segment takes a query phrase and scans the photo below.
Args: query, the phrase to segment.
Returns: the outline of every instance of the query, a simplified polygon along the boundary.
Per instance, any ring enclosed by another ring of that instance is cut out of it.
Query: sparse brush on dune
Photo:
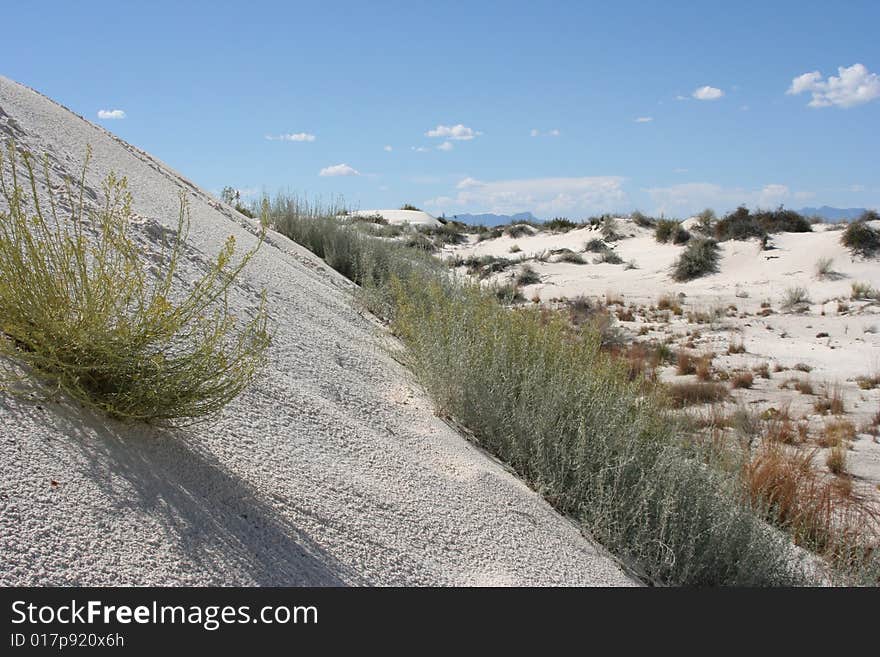
[[[745,206],[741,206],[714,224],[715,237],[720,240],[743,240],[754,236],[765,241],[769,234],[780,232],[811,232],[812,228],[808,220],[796,212],[779,207],[775,210],[767,211],[758,210],[753,213]]]
[[[845,246],[854,254],[864,257],[871,257],[880,250],[880,230],[871,227],[866,221],[879,218],[876,213],[870,214],[867,213],[858,220],[851,222],[846,228],[841,235],[840,241]]]
[[[665,243],[671,242],[677,245],[686,243],[690,239],[691,235],[678,221],[674,220],[661,219],[656,222],[655,235],[656,242]]]
[[[234,261],[234,240],[231,236],[201,278],[182,291],[174,285],[189,226],[185,197],[181,196],[179,216],[159,261],[132,234],[131,198],[126,180],[110,174],[103,183],[103,203],[94,213],[84,210],[85,169],[75,189],[68,183],[63,198],[40,197],[38,175],[32,155],[23,154],[24,171],[20,169],[13,145],[9,149],[12,179],[0,178],[8,210],[0,214],[0,354],[33,375],[49,391],[56,390],[115,419],[170,425],[187,424],[218,412],[256,377],[270,339],[264,305],[254,309],[249,319],[235,319],[227,303],[228,293],[257,249]],[[52,190],[48,162],[44,161],[45,190]]]
[[[654,389],[646,379],[652,368],[606,353],[609,345],[620,351],[624,345],[606,337],[614,326],[606,310],[585,298],[573,300],[564,312],[537,305],[506,307],[516,300],[516,287],[486,288],[449,279],[444,267],[432,268],[419,253],[400,245],[383,244],[389,259],[407,263],[384,267],[364,283],[377,289],[385,303],[377,309],[407,346],[407,361],[435,400],[440,413],[466,427],[474,440],[514,468],[527,482],[648,581],[666,584],[796,584],[816,582],[794,559],[784,537],[768,532],[743,488],[739,472],[718,465],[714,448],[684,441],[664,404],[716,403],[728,399],[726,385],[700,383]],[[667,345],[656,351],[660,361],[674,358]],[[371,248],[367,243],[357,242],[349,253]]]
[[[714,240],[706,238],[694,238],[689,241],[687,246],[672,266],[672,278],[677,281],[684,282],[718,271],[719,250],[717,244]]]
[[[390,260],[404,263],[371,270],[379,274],[364,283],[377,288],[369,297],[383,300],[376,312],[391,319],[394,330],[408,346],[408,359],[442,412],[467,427],[481,444],[508,463],[559,510],[571,516],[604,545],[626,561],[647,580],[669,584],[789,584],[807,581],[780,541],[769,536],[739,495],[736,480],[704,464],[704,458],[681,444],[671,423],[652,396],[645,397],[644,380],[632,377],[629,365],[603,353],[611,320],[586,299],[573,302],[570,312],[583,305],[584,322],[576,328],[568,316],[530,305],[512,310],[503,306],[517,294],[511,286],[497,303],[494,290],[451,282],[442,266],[431,268],[420,253],[402,246],[345,233],[355,244],[347,252],[363,261],[369,241],[380,242]],[[326,224],[327,231],[349,230],[336,224]],[[344,269],[358,273],[363,269],[350,262]]]
[[[795,286],[786,289],[782,299],[781,308],[787,312],[804,312],[809,306],[811,302],[808,291],[804,288],[799,286]]]

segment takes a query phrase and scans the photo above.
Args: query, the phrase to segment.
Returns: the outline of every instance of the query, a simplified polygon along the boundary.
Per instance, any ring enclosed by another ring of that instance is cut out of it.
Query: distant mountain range
[[[858,218],[867,209],[863,208],[837,208],[825,206],[815,208],[809,207],[803,208],[797,211],[800,214],[806,216],[817,216],[831,222],[848,221]]]
[[[514,222],[531,221],[538,221],[536,217],[530,212],[523,212],[511,215],[502,215],[489,213],[479,214],[458,214],[447,218],[467,224],[474,225],[494,226],[510,224]]]

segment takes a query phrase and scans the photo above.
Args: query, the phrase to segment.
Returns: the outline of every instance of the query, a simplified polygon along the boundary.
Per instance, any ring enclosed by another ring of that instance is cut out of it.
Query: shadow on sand
[[[254,488],[230,471],[215,457],[189,442],[186,430],[170,431],[141,426],[124,426],[79,409],[72,409],[63,404],[50,403],[52,424],[70,439],[64,442],[88,477],[107,496],[107,514],[146,513],[164,528],[159,541],[172,542],[180,556],[182,569],[199,575],[198,580],[216,585],[335,586],[364,583],[358,575],[327,552],[277,509],[297,503],[281,490],[276,498]],[[141,565],[145,575],[153,565],[146,561]],[[77,451],[86,458],[76,458]]]

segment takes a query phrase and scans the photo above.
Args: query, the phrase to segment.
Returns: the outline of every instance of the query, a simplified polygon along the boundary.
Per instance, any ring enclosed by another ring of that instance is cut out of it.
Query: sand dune
[[[620,301],[611,307],[618,316],[625,306],[635,313],[633,320],[618,321],[630,339],[668,343],[697,355],[712,352],[718,369],[734,371],[768,363],[770,368],[785,368],[768,380],[757,378],[752,388],[734,391],[734,401],[758,412],[789,407],[794,418],[803,418],[817,434],[829,419],[814,412],[815,397],[837,388],[843,393],[848,418],[859,428],[871,422],[880,409],[880,389],[862,390],[856,379],[880,374],[880,302],[851,298],[851,287],[856,281],[880,290],[880,262],[854,256],[840,242],[841,233],[827,225],[816,225],[811,233],[774,233],[771,250],[762,250],[758,239],[720,242],[719,271],[681,284],[670,277],[670,267],[685,247],[656,242],[653,230],[619,217],[617,221],[623,239],[610,243],[625,264],[595,263],[596,254],[583,252],[586,241],[602,238],[598,228],[584,227],[564,233],[543,230],[515,238],[505,235],[478,242],[473,235],[467,244],[445,247],[441,258],[491,255],[525,262],[487,280],[506,282],[526,263],[540,275],[541,281],[521,288],[525,299],[546,302],[585,295],[595,299]],[[850,450],[850,471],[864,491],[880,498],[880,443],[863,430]],[[664,294],[680,301],[684,313],[658,321],[650,312]],[[788,289],[803,286],[811,302],[799,312],[787,312],[781,307]],[[582,254],[588,264],[541,261],[540,255],[565,248]],[[805,395],[781,386],[792,377],[812,382],[817,395]],[[816,265],[821,258],[832,259],[832,273],[826,277],[817,276]],[[683,382],[694,378],[676,376],[673,366],[659,371],[662,380]],[[743,342],[744,354],[726,354],[731,341]],[[791,369],[797,365],[812,369],[807,373]],[[824,452],[818,452],[817,462],[823,462]]]
[[[385,209],[383,210],[365,210],[355,211],[351,214],[358,216],[368,217],[377,215],[383,217],[389,224],[396,225],[409,224],[415,226],[421,226],[436,227],[441,225],[440,221],[428,213],[420,210],[407,210]]]
[[[252,306],[265,287],[275,334],[265,374],[212,423],[174,432],[124,425],[93,416],[60,401],[34,401],[0,394],[0,585],[250,585],[464,585],[633,584],[614,562],[498,463],[486,457],[435,416],[426,395],[389,353],[396,346],[373,320],[358,313],[350,302],[349,284],[304,249],[277,234],[270,234],[232,298],[238,309]],[[88,143],[94,151],[86,185],[93,190],[110,170],[128,177],[134,195],[140,239],[155,249],[156,227],[175,223],[179,190],[186,190],[192,209],[191,247],[181,271],[195,274],[231,233],[243,250],[254,246],[258,227],[161,162],[31,90],[0,77],[0,135],[35,153],[47,153],[55,174],[78,174]]]

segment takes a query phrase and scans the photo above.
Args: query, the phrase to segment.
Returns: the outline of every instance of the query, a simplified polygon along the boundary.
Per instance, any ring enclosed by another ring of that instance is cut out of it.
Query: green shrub
[[[598,258],[595,259],[596,264],[606,263],[611,264],[622,264],[623,260],[616,252],[609,248],[606,248],[600,253]]]
[[[525,264],[515,278],[517,286],[524,286],[539,283],[541,282],[540,275],[531,267]]]
[[[787,210],[780,206],[777,210],[765,211],[758,210],[755,214],[756,219],[767,233],[790,232],[812,232],[812,226],[807,218],[792,210]]]
[[[668,243],[671,239],[674,232],[680,225],[678,221],[665,219],[661,219],[656,222],[655,233],[655,238],[658,243]]]
[[[487,255],[482,256],[471,256],[461,260],[460,265],[466,267],[469,275],[485,278],[493,274],[502,272],[514,264],[514,261],[506,258]]]
[[[850,223],[841,235],[841,243],[849,249],[854,254],[866,257],[872,257],[880,248],[880,230],[874,229],[862,218],[858,220]]]
[[[766,237],[766,232],[757,219],[746,207],[740,205],[737,209],[720,220],[715,225],[715,234],[718,240],[744,240],[752,237],[756,237],[760,239]]]
[[[600,253],[605,251],[609,248],[605,242],[600,239],[595,238],[588,241],[585,245],[585,250],[589,252],[593,252]]]
[[[796,212],[779,207],[775,210],[750,212],[746,207],[741,206],[715,224],[715,236],[720,240],[742,240],[754,237],[765,240],[770,233],[787,232],[812,232],[812,226],[806,218]]]
[[[9,210],[0,214],[0,354],[33,375],[39,382],[115,419],[172,426],[197,421],[217,412],[254,380],[270,340],[264,303],[244,323],[234,319],[227,304],[227,294],[256,249],[234,262],[234,238],[230,237],[203,277],[186,290],[174,289],[173,283],[189,229],[189,213],[182,193],[177,228],[159,266],[131,234],[131,199],[126,179],[110,174],[103,183],[103,204],[91,214],[83,207],[85,168],[76,191],[67,185],[65,198],[57,199],[51,194],[41,201],[32,156],[24,154],[27,194],[20,184],[17,156],[10,146],[11,182],[0,172],[1,191]],[[47,191],[53,189],[47,160],[43,163]],[[69,216],[61,216],[62,208],[69,210]]]
[[[601,229],[603,238],[606,242],[610,242],[620,240],[623,236],[618,232],[619,226],[617,220],[613,217],[609,215],[604,217],[602,221],[602,225]]]
[[[393,282],[397,307],[392,327],[408,346],[408,360],[441,409],[470,430],[480,445],[506,462],[536,490],[651,583],[701,585],[734,584],[791,584],[805,581],[783,540],[771,534],[750,510],[736,475],[726,475],[706,462],[709,456],[684,445],[676,436],[676,424],[652,395],[645,396],[643,379],[631,380],[627,366],[602,352],[600,335],[594,328],[574,329],[568,319],[526,306],[513,312],[501,307],[476,286],[451,288],[417,278]]]
[[[402,205],[400,209],[404,211],[421,211],[420,208],[408,203],[406,203]]]
[[[416,227],[417,232],[430,238],[437,244],[450,244],[452,245],[464,243],[468,240],[455,224],[451,223],[446,223],[439,226],[429,226],[421,225]]]
[[[636,225],[645,228],[653,228],[657,223],[655,219],[649,217],[638,211],[631,212],[630,218]]]
[[[530,227],[526,224],[522,223],[514,224],[507,227],[503,230],[504,234],[515,239],[524,236],[528,236],[532,234]]]
[[[403,241],[406,246],[410,248],[419,249],[429,253],[436,251],[437,247],[434,241],[419,231],[409,234]]]
[[[490,229],[481,226],[477,233],[477,241],[480,242],[490,239],[500,238],[503,234],[503,230],[499,228],[494,228]]]
[[[385,217],[377,213],[368,215],[358,214],[349,216],[352,223],[364,223],[378,225],[387,225],[389,223]]]
[[[555,232],[566,232],[581,227],[581,224],[576,223],[566,218],[558,217],[544,223],[542,227],[547,230]]]
[[[672,279],[681,282],[688,281],[701,276],[718,271],[719,247],[714,240],[707,238],[693,238],[672,266]]]
[[[556,262],[562,262],[581,265],[587,263],[583,256],[567,248],[561,250],[555,254],[556,256]]]
[[[708,208],[697,214],[698,222],[694,229],[705,236],[712,236],[714,232],[714,227],[716,220],[716,216],[713,210]]]

